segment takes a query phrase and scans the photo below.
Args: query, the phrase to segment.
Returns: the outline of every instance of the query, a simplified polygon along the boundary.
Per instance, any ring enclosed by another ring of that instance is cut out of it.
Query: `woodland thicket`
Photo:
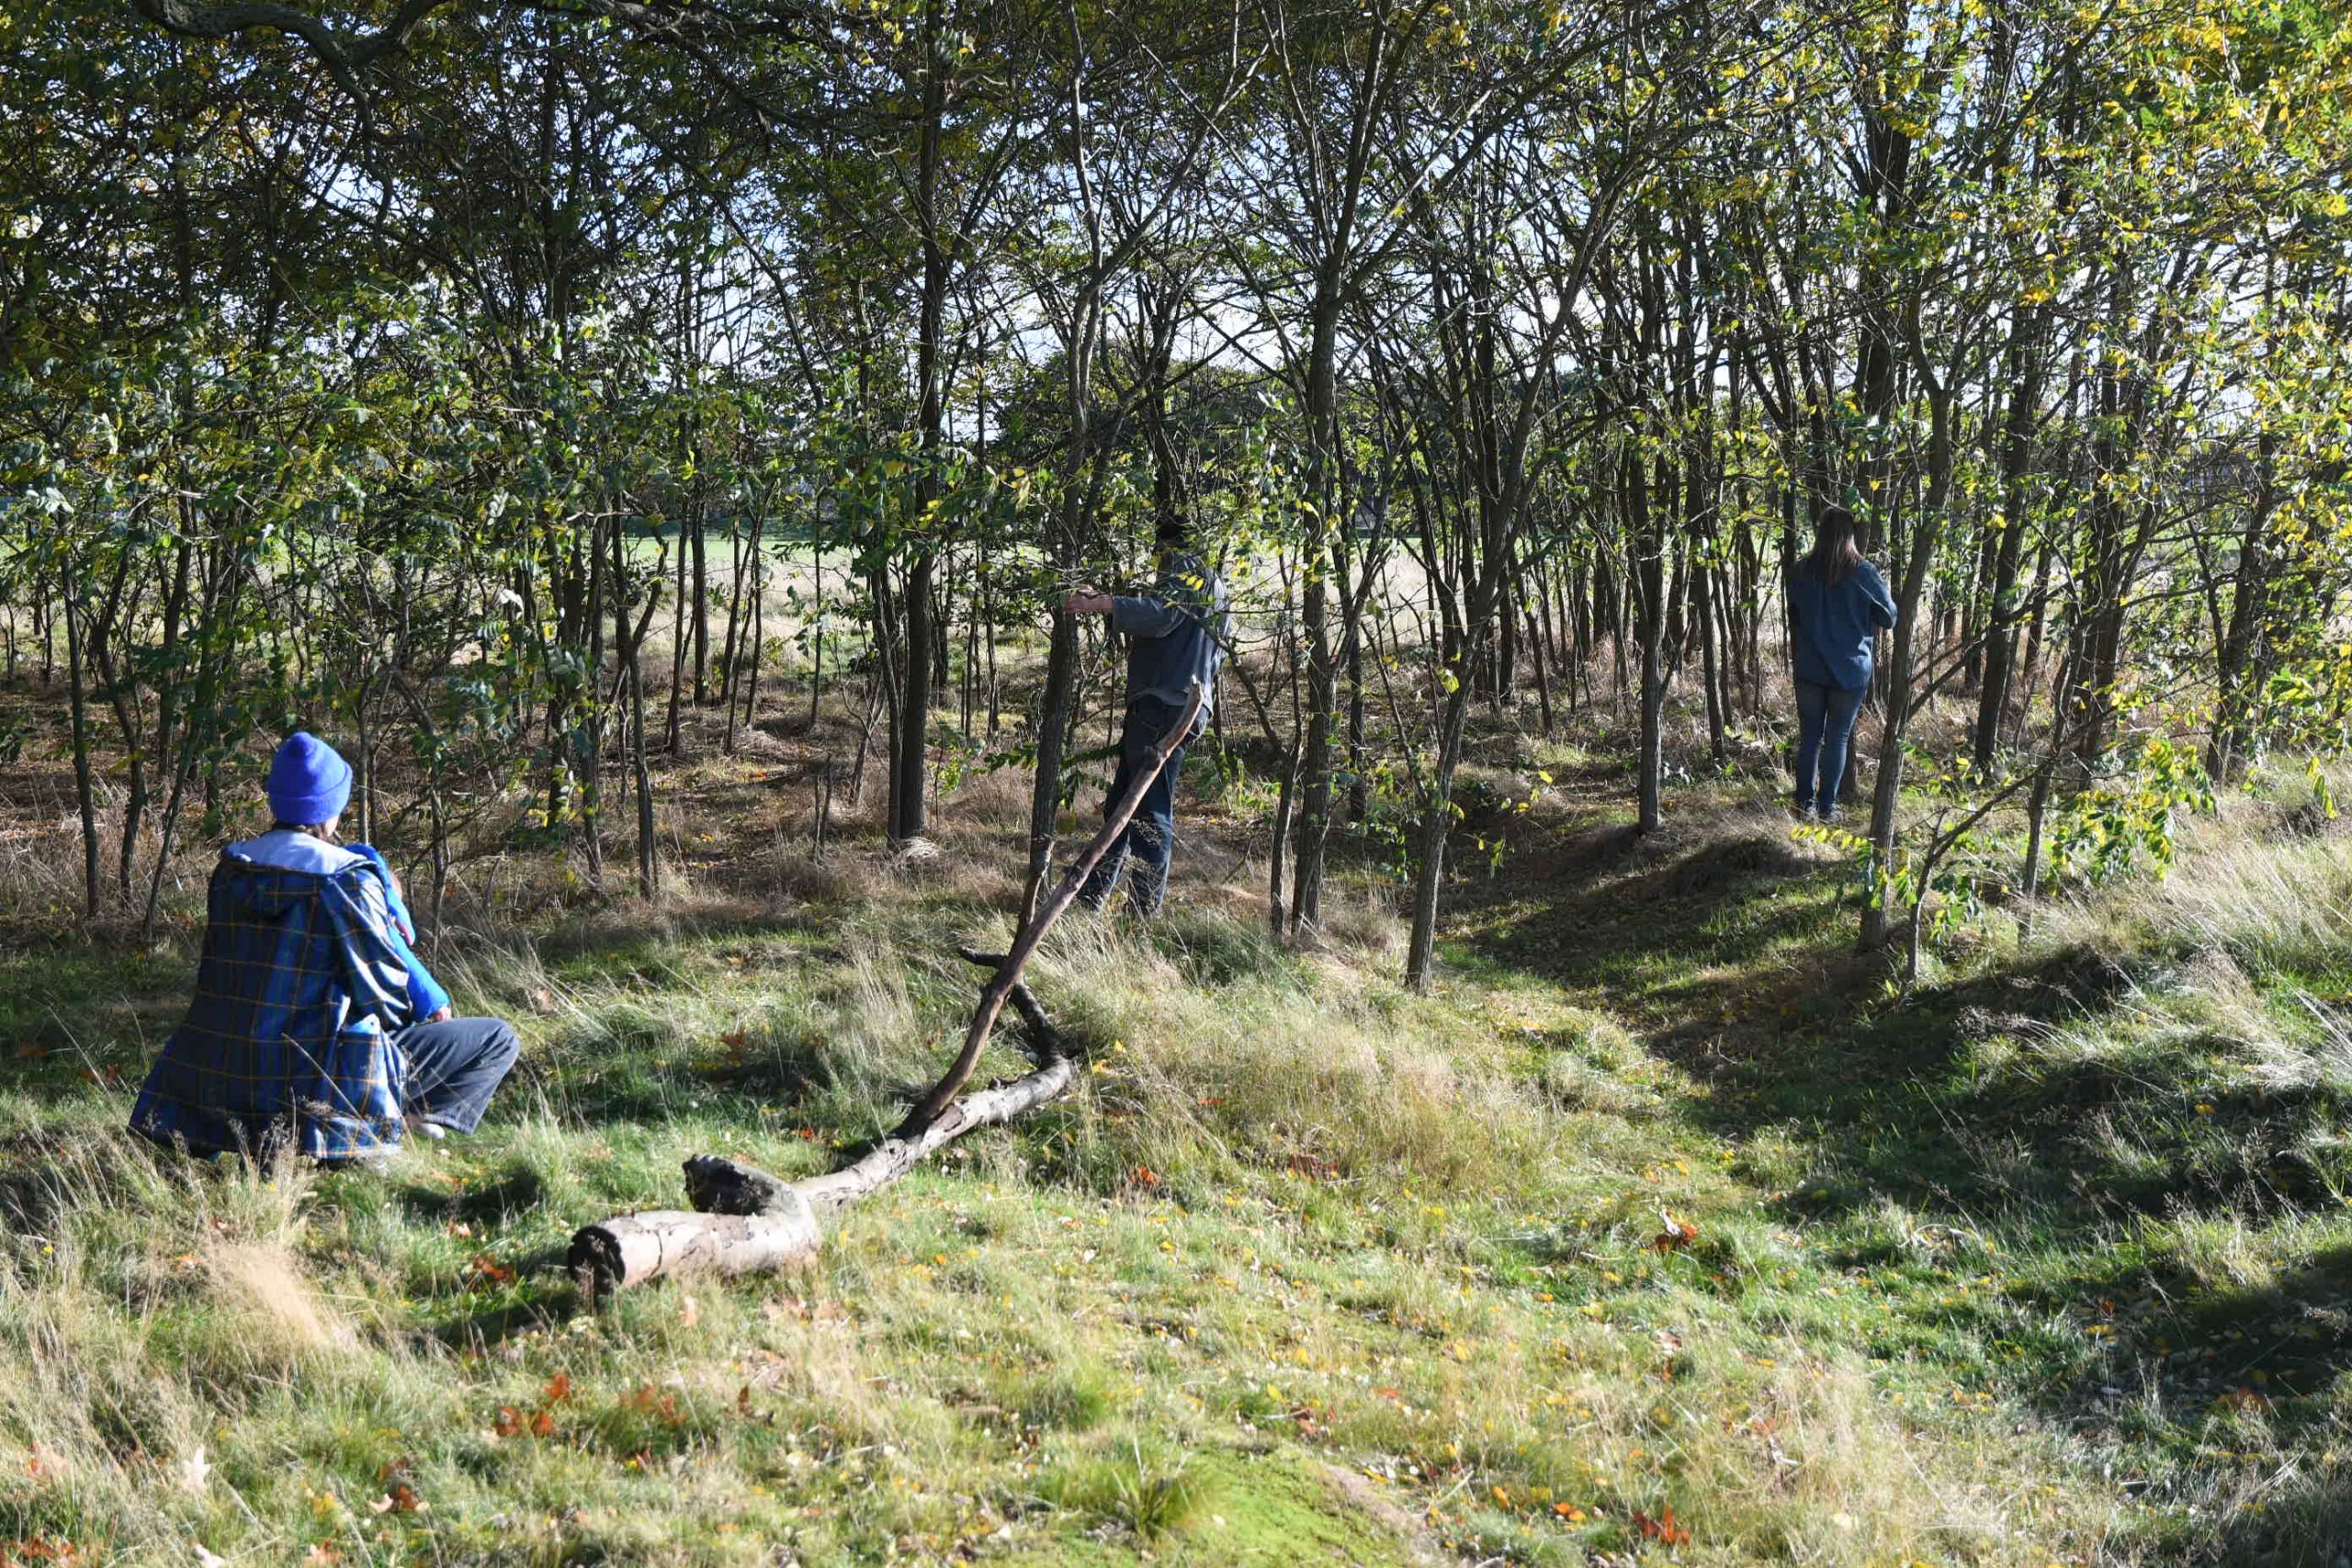
[[[1638,725],[1639,825],[1670,816],[1669,705],[1704,717],[1703,756],[1724,762],[1780,705],[1781,580],[1825,506],[1850,504],[1899,601],[1855,823],[1871,874],[1866,941],[1917,915],[1987,812],[2023,809],[2023,886],[2168,851],[2168,820],[2267,750],[2340,748],[2352,694],[2352,25],[2325,0],[1406,0],[1027,5],[1026,0],[402,0],[348,7],[9,0],[0,25],[0,653],[70,702],[85,918],[153,921],[169,856],[241,803],[259,735],[300,723],[335,737],[361,770],[356,827],[442,867],[466,825],[502,803],[598,880],[661,877],[653,770],[695,705],[724,710],[726,738],[836,698],[869,715],[870,753],[841,760],[844,787],[880,791],[893,842],[919,840],[941,784],[985,767],[1034,767],[1033,899],[1111,662],[1057,605],[1067,586],[1142,573],[1159,521],[1179,519],[1237,586],[1217,760],[1261,813],[1275,929],[1312,931],[1336,855],[1384,855],[1410,887],[1409,977],[1426,983],[1477,726]]]

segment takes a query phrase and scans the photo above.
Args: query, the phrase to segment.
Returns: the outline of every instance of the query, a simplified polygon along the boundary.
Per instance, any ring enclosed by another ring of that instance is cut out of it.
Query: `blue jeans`
[[[1800,811],[1811,810],[1826,819],[1834,815],[1838,795],[1849,763],[1850,739],[1867,687],[1846,690],[1800,680],[1793,684],[1800,718],[1800,739],[1795,762],[1795,806]]]
[[[1180,743],[1144,795],[1126,829],[1114,840],[1080,890],[1078,899],[1091,908],[1101,908],[1117,886],[1131,853],[1141,863],[1137,884],[1130,891],[1131,901],[1146,915],[1157,913],[1165,897],[1174,839],[1173,794],[1186,749]],[[1182,709],[1156,698],[1141,697],[1129,705],[1123,726],[1119,763],[1103,806],[1106,821],[1136,774],[1148,768],[1157,747],[1182,716]]]
[[[520,1048],[514,1030],[503,1021],[485,1018],[458,1018],[444,1021],[413,1024],[392,1034],[392,1042],[406,1060],[406,1073],[402,1106],[405,1114],[462,1133],[471,1133],[478,1126],[494,1092],[514,1064]]]

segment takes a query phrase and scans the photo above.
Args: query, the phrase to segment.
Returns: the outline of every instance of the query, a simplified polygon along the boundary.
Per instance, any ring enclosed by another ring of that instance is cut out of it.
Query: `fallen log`
[[[1009,1122],[1064,1095],[1080,1080],[1079,1056],[1020,976],[1025,963],[1128,822],[1200,709],[1205,694],[1196,682],[1181,722],[1107,815],[1102,828],[1003,955],[960,948],[962,958],[994,970],[956,1061],[899,1125],[854,1161],[827,1174],[793,1182],[719,1156],[694,1155],[683,1166],[692,1212],[658,1211],[622,1215],[580,1229],[572,1238],[568,1265],[583,1295],[594,1302],[607,1292],[660,1279],[690,1275],[735,1276],[775,1271],[812,1261],[823,1244],[819,1215],[833,1213],[894,1182],[939,1148],[975,1129]],[[1009,1000],[1025,1024],[1035,1071],[971,1094],[962,1092],[1003,1007]]]
[[[781,1201],[774,1212],[747,1215],[657,1210],[613,1218],[577,1231],[571,1246],[570,1266],[576,1280],[592,1292],[662,1277],[687,1274],[736,1275],[775,1271],[813,1259],[820,1248],[822,1236],[809,1204]]]
[[[898,1179],[938,1148],[976,1129],[1006,1122],[1062,1096],[1079,1081],[1080,1059],[1024,985],[1015,1002],[1030,1026],[1031,1048],[1042,1063],[1035,1071],[961,1098],[911,1139],[891,1134],[845,1168],[795,1182],[718,1155],[695,1155],[683,1163],[691,1212],[654,1211],[616,1217],[578,1230],[570,1247],[569,1267],[583,1292],[593,1298],[612,1290],[681,1275],[734,1276],[777,1271],[813,1260],[822,1246],[819,1214],[835,1213]],[[971,961],[994,964],[996,957],[966,952]]]

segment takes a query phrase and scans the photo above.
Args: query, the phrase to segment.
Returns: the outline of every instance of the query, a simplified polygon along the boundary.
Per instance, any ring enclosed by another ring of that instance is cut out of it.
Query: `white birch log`
[[[571,1247],[570,1266],[575,1279],[589,1294],[658,1278],[701,1274],[729,1276],[777,1271],[813,1260],[821,1247],[821,1231],[808,1202],[786,1187],[768,1211],[756,1214],[715,1214],[696,1212],[654,1211],[612,1218],[576,1232]]]
[[[591,1301],[607,1292],[659,1279],[694,1274],[730,1276],[779,1269],[811,1261],[822,1244],[816,1214],[842,1209],[893,1182],[937,1149],[976,1128],[1007,1122],[1067,1092],[1078,1080],[1077,1060],[1020,976],[1047,931],[1073,903],[1085,879],[1134,816],[1144,794],[1188,733],[1206,695],[1196,680],[1178,722],[1108,813],[1102,828],[1002,956],[960,949],[967,961],[994,968],[960,1052],[941,1079],[923,1094],[900,1126],[854,1163],[827,1174],[793,1183],[717,1156],[693,1156],[684,1163],[693,1213],[664,1211],[616,1217],[575,1233],[568,1259],[574,1279]],[[961,1093],[1008,999],[1028,1024],[1040,1066],[1030,1075],[971,1094]]]
[[[571,1244],[569,1264],[575,1280],[589,1297],[660,1279],[695,1275],[732,1276],[776,1271],[812,1262],[822,1247],[818,1215],[845,1207],[898,1179],[936,1150],[974,1129],[1007,1122],[1065,1094],[1078,1081],[1079,1063],[1064,1055],[1021,1077],[959,1099],[915,1139],[887,1138],[860,1159],[837,1171],[793,1183],[718,1156],[695,1156],[685,1162],[687,1188],[696,1212],[656,1211],[616,1217],[578,1231]]]

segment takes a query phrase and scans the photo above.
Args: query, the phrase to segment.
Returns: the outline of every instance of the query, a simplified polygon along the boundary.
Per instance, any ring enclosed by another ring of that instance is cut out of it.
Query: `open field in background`
[[[835,602],[812,617],[819,588],[834,602],[848,590],[842,561],[768,541],[766,575],[740,611],[731,543],[715,527],[708,537],[708,700],[757,705],[757,722],[729,728],[716,714],[685,706],[681,736],[687,766],[661,758],[681,628],[674,615],[655,615],[643,650],[659,832],[665,866],[693,882],[701,867],[726,873],[741,859],[742,834],[780,853],[795,840],[804,852],[833,835],[878,829],[887,803],[885,713],[872,676],[870,624]],[[53,636],[49,682],[28,612],[0,605],[17,640],[17,680],[0,680],[0,883],[14,889],[0,923],[78,910],[79,852],[61,639]],[[987,652],[955,636],[934,714],[933,798],[980,779],[982,790],[1026,803],[1027,781],[1007,782],[1027,732],[1046,638],[1046,605],[1010,603],[1001,610],[992,694]],[[1258,780],[1238,785],[1222,860],[1238,875],[1249,853],[1260,854],[1252,887],[1262,886],[1265,818],[1270,818],[1281,759],[1251,698],[1252,687],[1278,726],[1288,720],[1276,655],[1286,634],[1283,591],[1264,562],[1240,570],[1233,586],[1233,652],[1211,732]],[[505,773],[456,774],[449,919],[536,918],[548,897],[580,894],[579,866],[550,874],[527,829],[531,802],[508,753],[496,759]],[[1083,834],[1114,764],[1125,653],[1091,622],[1083,627],[1076,767],[1086,779],[1064,826]],[[429,862],[422,807],[396,774],[382,782],[383,844],[404,876],[420,877]],[[205,804],[190,790],[168,882],[183,913],[199,910],[215,843],[191,842]],[[109,876],[115,876],[124,781],[117,734],[94,712],[94,739],[104,757],[94,784]],[[257,746],[220,773],[216,787],[234,836],[266,828],[257,796],[268,753]],[[608,873],[626,881],[629,788],[615,717],[605,774]],[[1401,672],[1366,694],[1373,728],[1430,727],[1413,681]],[[1411,555],[1392,544],[1382,559],[1376,602],[1416,612],[1428,588]],[[1401,797],[1373,806],[1396,852],[1408,804]],[[149,802],[136,875],[152,867],[160,800]],[[1742,743],[1747,762],[1768,762],[1770,747],[1756,739]],[[633,547],[649,558],[678,544],[638,538]],[[1195,783],[1211,770],[1210,750],[1193,748]],[[1611,671],[1596,661],[1591,689],[1607,694]],[[135,918],[109,908],[100,918],[120,923]],[[679,690],[693,688],[689,663]]]
[[[2189,829],[2180,871],[2044,908],[2030,937],[1999,909],[1932,953],[1908,998],[1850,952],[1855,871],[1838,849],[1792,835],[1767,770],[1676,789],[1665,834],[1633,837],[1626,771],[1601,725],[1583,749],[1496,737],[1483,797],[1539,799],[1470,828],[1505,844],[1498,861],[1464,855],[1439,994],[1403,992],[1391,888],[1374,865],[1352,871],[1323,942],[1295,952],[1264,938],[1253,807],[1202,764],[1170,919],[1067,922],[1033,971],[1039,993],[1093,1053],[1085,1091],[1014,1128],[984,1134],[846,1218],[819,1266],[772,1283],[654,1289],[584,1313],[558,1267],[571,1229],[617,1209],[676,1204],[680,1157],[707,1148],[806,1174],[886,1126],[946,1054],[977,987],[954,944],[1001,938],[1014,900],[1026,778],[980,773],[945,798],[936,862],[892,864],[848,812],[812,859],[805,756],[856,722],[830,707],[814,735],[780,719],[734,759],[705,735],[660,791],[673,886],[657,903],[592,897],[560,862],[484,837],[459,867],[439,965],[464,1005],[515,1019],[526,1058],[481,1135],[363,1174],[190,1168],[118,1131],[192,973],[201,852],[153,949],[61,935],[74,890],[69,787],[40,743],[5,771],[7,971],[0,1006],[0,1555],[28,1562],[594,1562],[1798,1563],[2335,1563],[2351,1552],[2351,1150],[2342,1137],[2352,1077],[2352,843],[2290,770]]]
[[[739,547],[715,527],[705,540],[709,594],[706,633],[714,700],[732,678],[739,694],[756,675],[762,703],[783,713],[806,712],[813,671],[822,705],[844,682],[870,708],[871,621],[849,608],[856,586],[842,558],[819,558],[803,545],[766,543],[763,576],[733,565]],[[1042,557],[1032,547],[996,551],[985,599],[996,626],[993,649],[978,630],[978,613],[948,640],[936,719],[985,757],[989,741],[1026,728],[1053,602],[1083,581],[1118,592],[1139,591],[1151,581],[1151,562],[1138,561],[1133,577],[1088,576],[1038,590]],[[1276,656],[1295,633],[1288,560],[1226,558],[1222,563],[1230,596],[1229,644],[1233,656],[1254,673],[1256,693],[1274,702]],[[1358,539],[1353,570],[1374,569],[1379,580],[1365,602],[1408,647],[1427,642],[1434,629],[1426,573],[1400,540]],[[1104,716],[1113,744],[1125,655],[1086,623],[1080,682],[1083,703]],[[692,632],[673,613],[654,617],[642,660],[665,689],[670,671],[689,671]],[[1383,718],[1434,728],[1417,682],[1401,672],[1368,694],[1368,705]],[[970,609],[976,593],[977,552],[967,552],[942,563],[944,602]],[[1238,738],[1257,725],[1248,689],[1228,676],[1219,720]],[[650,567],[657,557],[666,561],[664,581],[673,581],[683,543],[673,537],[634,539],[633,550]],[[1590,679],[1607,687],[1611,672],[1596,665]],[[738,649],[731,672],[724,663],[730,646]]]

